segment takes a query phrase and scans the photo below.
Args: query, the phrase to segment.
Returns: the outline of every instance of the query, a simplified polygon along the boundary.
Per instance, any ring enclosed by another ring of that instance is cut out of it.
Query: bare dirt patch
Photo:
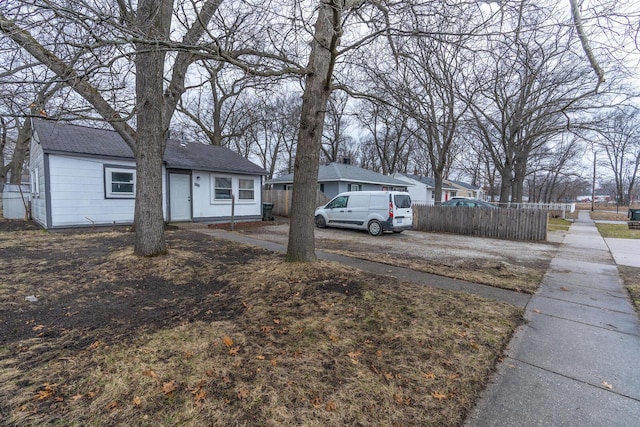
[[[557,248],[557,244],[549,242],[541,243],[519,242],[437,233],[426,233],[415,231],[406,231],[400,234],[385,234],[376,238],[362,231],[335,229],[316,229],[316,247],[321,250],[412,269],[420,271],[526,293],[533,293],[538,287]],[[257,238],[284,244],[287,242],[288,225],[283,223],[239,231]]]
[[[0,415],[5,425],[22,426],[59,425],[213,425],[217,426],[378,425],[460,425],[486,382],[521,316],[520,309],[460,293],[451,293],[369,274],[334,263],[290,264],[271,252],[183,230],[167,232],[169,255],[147,260],[130,255],[131,234],[119,232],[89,233],[50,233],[37,231],[0,231],[0,402]],[[33,303],[24,299],[32,294],[38,299]]]

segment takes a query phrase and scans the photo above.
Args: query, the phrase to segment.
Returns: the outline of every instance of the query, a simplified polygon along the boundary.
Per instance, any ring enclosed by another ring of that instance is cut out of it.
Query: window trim
[[[104,189],[105,199],[135,199],[137,186],[136,168],[134,167],[114,165],[104,165]],[[113,192],[113,173],[126,173],[132,175],[133,192]]]

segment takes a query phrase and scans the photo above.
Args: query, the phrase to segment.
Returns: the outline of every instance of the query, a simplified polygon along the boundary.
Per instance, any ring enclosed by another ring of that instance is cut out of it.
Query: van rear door
[[[392,194],[394,213],[393,226],[412,226],[413,213],[411,205],[411,200],[409,194]]]

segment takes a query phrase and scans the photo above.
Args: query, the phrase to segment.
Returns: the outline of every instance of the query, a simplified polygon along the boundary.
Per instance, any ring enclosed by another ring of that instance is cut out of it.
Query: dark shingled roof
[[[379,184],[406,187],[411,184],[376,172],[354,166],[341,163],[329,163],[331,164],[319,166],[318,178],[318,182],[327,182],[340,181]],[[266,183],[272,184],[293,183],[293,174],[288,174],[272,179]]]
[[[115,131],[93,128],[44,119],[33,119],[33,126],[36,131],[44,152],[49,153],[82,155],[96,157],[118,158],[132,160],[134,156],[132,151],[119,134]],[[228,148],[191,142],[183,145],[180,141],[168,139],[163,160],[168,168],[257,175],[267,175],[266,171]]]

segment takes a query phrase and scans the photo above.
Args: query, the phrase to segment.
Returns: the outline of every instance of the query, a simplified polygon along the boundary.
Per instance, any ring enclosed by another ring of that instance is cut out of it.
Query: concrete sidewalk
[[[468,426],[640,426],[640,324],[619,277],[617,269],[609,249],[616,250],[611,244],[607,246],[585,210],[572,226],[543,280],[540,290],[527,304],[525,316],[527,324],[519,329],[511,342],[505,359],[498,367],[497,373],[466,422]]]

